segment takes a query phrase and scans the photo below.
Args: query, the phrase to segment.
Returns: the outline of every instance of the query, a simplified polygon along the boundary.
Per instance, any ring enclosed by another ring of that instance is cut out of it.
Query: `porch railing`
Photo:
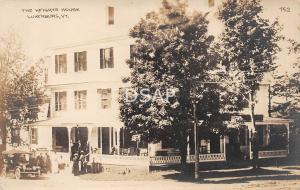
[[[100,158],[99,161],[103,164],[121,165],[129,165],[144,166],[148,166],[149,164],[149,157],[143,156],[131,156],[113,155],[100,155],[99,158]]]
[[[202,162],[220,161],[224,161],[226,160],[225,155],[224,153],[218,153],[214,154],[200,154],[199,157],[199,161]],[[195,162],[196,157],[194,156],[196,155],[191,155],[187,157],[187,161],[190,162]]]
[[[288,150],[273,150],[271,151],[259,151],[258,154],[259,158],[268,158],[283,157],[287,157],[288,155]]]
[[[150,157],[150,165],[162,165],[175,164],[179,164],[181,161],[181,156],[153,156],[155,157]],[[219,153],[215,154],[203,154],[199,155],[199,161],[202,162],[222,161],[224,161],[226,160],[225,155],[224,153]],[[195,155],[188,155],[187,158],[187,162],[190,163],[195,162]]]
[[[153,156],[155,157],[150,157],[150,165],[154,165],[167,164],[180,164],[181,160],[181,156]]]

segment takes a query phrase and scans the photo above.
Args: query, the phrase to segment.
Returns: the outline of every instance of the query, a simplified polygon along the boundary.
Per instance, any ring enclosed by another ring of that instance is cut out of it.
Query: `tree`
[[[249,100],[251,112],[252,128],[254,131],[252,142],[253,142],[253,154],[255,163],[254,166],[257,166],[258,153],[257,144],[257,135],[255,129],[254,111],[255,105],[254,97],[265,74],[275,69],[275,63],[276,53],[281,50],[277,44],[281,37],[278,33],[280,30],[277,20],[271,24],[268,20],[263,18],[259,15],[263,12],[263,8],[261,5],[259,0],[229,0],[224,2],[219,13],[219,19],[224,22],[225,28],[221,36],[221,47],[220,51],[222,59],[222,63],[228,72],[233,72],[237,73],[235,80],[240,83],[240,92]]]
[[[293,63],[293,69],[288,72],[284,73],[280,73],[280,71],[276,72],[274,75],[275,82],[273,86],[272,87],[272,96],[274,96],[274,98],[284,98],[284,101],[278,102],[274,102],[276,103],[273,107],[273,111],[275,111],[281,115],[282,117],[291,118],[293,113],[295,113],[300,112],[300,103],[299,105],[300,99],[300,43],[290,39],[289,41],[291,45],[289,48],[289,55],[293,54],[297,55],[295,63]]]
[[[0,108],[0,118],[1,116],[0,124],[3,131],[2,136],[3,140],[9,139],[10,143],[15,141],[18,146],[25,143],[14,134],[29,123],[34,122],[38,117],[39,108],[38,107],[43,101],[44,96],[43,85],[40,81],[40,74],[42,73],[39,69],[38,64],[41,64],[41,61],[32,66],[28,63],[19,39],[17,35],[11,32],[8,35],[1,38],[0,57],[0,78],[1,86],[0,93],[1,97]]]
[[[293,64],[293,69],[288,72],[284,73],[277,72],[274,76],[275,82],[272,87],[272,98],[277,100],[272,106],[272,110],[273,114],[280,115],[282,117],[291,119],[294,121],[291,135],[289,144],[290,152],[291,157],[299,160],[299,147],[298,149],[300,130],[300,119],[299,121],[300,115],[300,43],[290,39],[289,41],[291,45],[289,49],[289,55],[296,55],[296,60]]]
[[[193,114],[193,103],[195,103],[197,108],[197,115],[198,119],[203,120],[204,125],[214,117],[218,117],[218,111],[219,99],[218,94],[215,90],[216,84],[207,84],[206,82],[214,79],[215,75],[210,74],[217,68],[217,62],[213,60],[217,54],[211,49],[214,37],[207,34],[207,29],[208,21],[205,14],[199,13],[188,15],[186,11],[186,4],[177,1],[175,5],[163,0],[162,8],[159,11],[148,13],[145,18],[141,19],[139,23],[131,29],[130,36],[135,39],[134,47],[135,49],[130,60],[127,62],[131,71],[128,80],[132,89],[139,93],[147,94],[137,96],[135,101],[126,101],[125,92],[120,99],[120,117],[126,127],[133,133],[138,134],[142,134],[142,139],[148,142],[156,142],[161,140],[168,141],[180,149],[181,161],[182,165],[186,163],[187,141],[187,136],[193,133],[192,128],[194,119]],[[135,93],[128,95],[133,98]]]

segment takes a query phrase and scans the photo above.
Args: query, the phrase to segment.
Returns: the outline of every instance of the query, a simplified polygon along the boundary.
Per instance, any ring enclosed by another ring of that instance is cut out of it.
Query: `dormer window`
[[[108,23],[109,25],[113,25],[114,23],[114,7],[110,7],[112,6],[108,7]]]

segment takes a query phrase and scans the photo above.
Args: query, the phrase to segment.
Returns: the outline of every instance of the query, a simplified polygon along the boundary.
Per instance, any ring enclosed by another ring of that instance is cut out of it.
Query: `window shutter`
[[[75,109],[79,108],[78,107],[78,100],[77,91],[74,91],[74,95],[75,99],[74,97],[75,101]]]
[[[38,133],[37,128],[31,128],[31,144],[38,144]]]
[[[58,111],[58,92],[55,92],[55,111]]]
[[[109,68],[113,68],[114,66],[114,60],[113,51],[113,47],[111,47],[110,50],[110,63]]]
[[[67,73],[67,56],[65,53],[63,56],[64,63],[63,68],[63,73]]]
[[[108,89],[108,105],[107,105],[109,109],[111,107],[111,103],[112,97],[111,89]]]
[[[100,69],[103,69],[104,67],[104,53],[103,49],[100,49]]]
[[[78,56],[78,54],[76,51],[74,54],[74,68],[75,72],[78,72],[78,58],[77,60]]]
[[[55,73],[58,73],[58,57],[59,56],[55,55]]]
[[[83,70],[86,71],[87,69],[87,52],[86,51],[82,52],[83,54]]]

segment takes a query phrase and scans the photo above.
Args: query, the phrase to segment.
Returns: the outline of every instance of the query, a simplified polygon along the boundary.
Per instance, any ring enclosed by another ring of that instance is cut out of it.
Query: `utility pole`
[[[195,176],[194,174],[195,179],[198,179],[199,177],[199,152],[198,141],[198,137],[197,124],[198,122],[196,114],[196,105],[194,101],[193,103],[193,107],[194,123],[194,136],[195,152]]]

